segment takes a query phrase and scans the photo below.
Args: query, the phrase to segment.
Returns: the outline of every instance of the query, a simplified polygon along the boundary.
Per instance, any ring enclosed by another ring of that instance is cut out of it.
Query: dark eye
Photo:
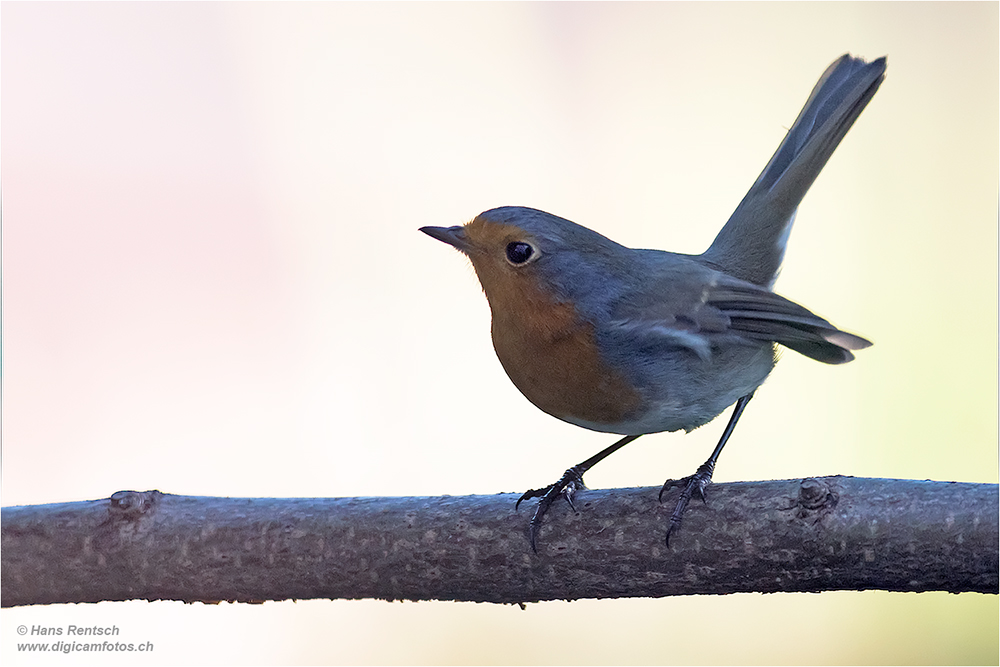
[[[524,242],[511,242],[506,247],[506,258],[515,266],[526,263],[534,254],[534,250],[531,245]]]

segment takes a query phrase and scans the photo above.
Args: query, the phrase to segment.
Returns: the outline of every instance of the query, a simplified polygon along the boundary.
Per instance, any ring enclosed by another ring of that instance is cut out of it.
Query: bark
[[[707,504],[693,502],[667,548],[663,535],[678,489],[657,502],[657,487],[584,491],[576,496],[577,513],[560,501],[546,515],[535,555],[528,544],[527,529],[535,500],[514,511],[517,495],[312,499],[220,498],[123,491],[103,500],[2,509],[2,606],[116,600],[251,601],[324,598],[435,599],[519,603],[538,600],[791,591],[862,590],[998,592],[998,485],[837,477],[807,479],[709,485]]]

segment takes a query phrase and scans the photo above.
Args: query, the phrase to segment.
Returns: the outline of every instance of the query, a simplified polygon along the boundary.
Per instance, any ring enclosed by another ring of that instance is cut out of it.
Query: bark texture
[[[663,538],[677,489],[657,503],[657,487],[588,491],[576,495],[577,512],[558,502],[546,516],[535,555],[528,544],[527,529],[534,500],[513,511],[517,495],[312,499],[220,498],[123,491],[103,500],[2,509],[2,606],[113,600],[251,601],[323,598],[435,599],[518,603],[538,600],[791,591],[860,590],[998,592],[998,485],[840,477],[821,478],[710,485],[707,504],[692,503],[668,549]]]

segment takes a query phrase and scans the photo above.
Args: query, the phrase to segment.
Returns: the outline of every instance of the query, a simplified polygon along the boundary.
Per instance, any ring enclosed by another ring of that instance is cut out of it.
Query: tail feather
[[[796,208],[840,142],[874,95],[884,78],[886,65],[884,56],[870,63],[846,54],[829,66],[817,83],[795,122],[765,168],[710,247],[701,258],[728,274],[759,285],[770,287],[777,275],[784,253],[784,246]]]

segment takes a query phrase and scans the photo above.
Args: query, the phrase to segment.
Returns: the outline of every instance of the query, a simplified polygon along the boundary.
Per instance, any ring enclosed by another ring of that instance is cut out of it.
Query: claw
[[[576,508],[573,502],[573,500],[578,490],[578,484],[574,481],[570,481],[562,491],[561,494],[565,499],[573,512],[577,512]],[[587,488],[582,484],[582,479],[580,477],[579,488]]]
[[[515,508],[516,511],[522,501],[539,496],[540,500],[529,523],[529,540],[533,551],[537,554],[536,537],[541,527],[542,519],[550,507],[560,495],[564,497],[574,512],[576,511],[573,499],[578,490],[586,488],[581,474],[576,466],[566,471],[562,477],[555,483],[543,488],[527,491],[516,501]]]
[[[554,485],[550,485],[540,489],[526,491],[515,503],[515,511],[517,511],[521,502],[536,497],[544,496]]]
[[[705,489],[710,482],[714,471],[714,462],[709,461],[700,466],[694,475],[678,480],[666,480],[660,492],[661,503],[663,493],[668,489],[678,485],[684,487],[670,518],[665,538],[666,544],[669,548],[669,537],[679,528],[684,513],[691,498],[695,497],[701,499],[706,504]]]
[[[683,478],[682,480],[667,479],[664,483],[658,495],[658,502],[662,503],[662,499],[663,495],[667,490],[679,485],[684,482]]]
[[[540,528],[542,518],[558,495],[565,497],[571,508],[576,511],[573,501],[573,497],[578,490],[587,488],[583,481],[583,476],[591,467],[622,447],[638,438],[641,434],[634,434],[625,436],[590,458],[568,469],[557,482],[541,489],[527,491],[519,498],[515,505],[516,511],[522,501],[536,497],[540,497],[539,503],[529,525],[529,536],[532,549],[537,554],[536,541],[536,535]]]

